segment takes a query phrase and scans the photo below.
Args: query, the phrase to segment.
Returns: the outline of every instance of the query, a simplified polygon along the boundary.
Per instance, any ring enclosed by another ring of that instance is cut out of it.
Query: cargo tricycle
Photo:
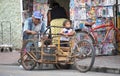
[[[58,33],[52,32],[53,30],[53,28],[60,29],[64,27],[52,26],[48,26],[46,30],[43,34],[40,34],[38,33],[39,38],[37,39],[29,39],[25,42],[23,51],[21,53],[21,63],[24,69],[27,70],[33,70],[36,66],[37,62],[39,64],[52,64],[58,69],[69,69],[71,65],[73,65],[81,72],[86,72],[90,70],[94,62],[95,55],[94,48],[90,42],[86,40],[81,40],[77,39],[76,35],[68,37],[71,39],[67,42],[61,43],[60,40],[61,35]],[[68,44],[69,46],[67,47],[61,46],[61,44]],[[81,52],[81,49],[84,49],[84,51],[82,50]]]

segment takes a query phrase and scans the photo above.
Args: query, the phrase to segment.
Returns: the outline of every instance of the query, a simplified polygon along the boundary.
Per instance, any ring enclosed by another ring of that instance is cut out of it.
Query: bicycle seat
[[[91,29],[92,25],[86,24],[85,24],[86,27],[90,27]]]
[[[90,22],[92,23],[85,23],[86,28],[87,27],[90,27],[90,29],[93,25],[94,24],[96,23],[94,22]]]

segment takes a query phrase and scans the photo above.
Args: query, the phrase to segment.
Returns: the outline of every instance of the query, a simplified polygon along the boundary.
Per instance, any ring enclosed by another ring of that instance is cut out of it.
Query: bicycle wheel
[[[11,48],[9,48],[10,52],[12,52],[14,50]]]
[[[33,55],[36,50],[36,46],[34,42],[35,41],[29,40],[28,40],[25,45],[25,51],[27,52],[21,52],[23,53],[21,59],[22,59],[21,62],[22,65],[25,70],[33,70],[35,68],[36,64],[35,60],[30,56]],[[28,45],[29,45],[29,46],[28,47]]]
[[[27,52],[22,59],[22,65],[25,70],[33,70],[35,68],[36,64],[36,63],[30,55],[29,56]]]
[[[114,48],[112,52],[114,56],[115,55],[116,55],[120,54],[120,48],[119,50],[120,45],[119,41],[120,43],[120,39],[118,37],[120,36],[119,32],[117,35],[117,31],[114,31],[113,42],[115,50]],[[117,38],[117,39],[116,40],[116,38]]]
[[[77,69],[81,72],[85,72],[89,71],[92,67],[94,63],[95,59],[95,50],[93,46],[93,44],[86,40],[81,40],[83,41],[79,41],[77,45],[77,49],[75,53],[75,65]]]
[[[94,40],[94,39],[91,34],[86,31],[80,31],[76,33],[76,37],[77,41],[87,40],[88,41],[92,43],[96,42]]]

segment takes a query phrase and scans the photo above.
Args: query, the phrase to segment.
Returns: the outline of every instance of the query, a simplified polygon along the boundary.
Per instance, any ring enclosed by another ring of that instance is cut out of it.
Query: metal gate
[[[12,37],[11,26],[11,22],[9,21],[3,21],[1,22],[0,31],[0,50],[1,52],[8,51],[12,51],[12,47],[13,47],[11,39]]]

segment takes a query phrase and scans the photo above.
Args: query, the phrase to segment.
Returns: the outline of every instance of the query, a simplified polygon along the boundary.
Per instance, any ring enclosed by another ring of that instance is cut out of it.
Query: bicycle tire
[[[75,66],[77,70],[84,73],[92,69],[91,69],[93,65],[95,60],[95,48],[94,48],[93,44],[86,40],[83,40],[78,42],[79,45],[80,45],[80,47],[79,47],[80,49],[79,50],[78,53],[75,54],[78,56],[75,58]],[[87,55],[87,53],[84,53],[86,48],[88,52],[89,48],[91,48],[91,53],[89,53],[89,55]],[[83,46],[83,44],[85,44],[86,43],[87,45],[89,45],[88,47],[86,46],[83,50],[81,46]],[[85,58],[89,57],[88,59]],[[77,62],[77,61],[80,61],[80,62]],[[88,64],[88,61],[90,64]],[[81,43],[82,45],[80,45]],[[85,54],[86,54],[86,57]],[[90,59],[90,58],[92,58]],[[83,61],[81,62],[81,61]],[[82,43],[83,43],[83,44]],[[87,48],[88,48],[88,49]],[[83,53],[82,52],[83,52]],[[90,60],[90,61],[89,61]],[[87,63],[87,64],[86,64]],[[83,64],[84,64],[84,65]],[[86,64],[86,65],[85,64]]]
[[[94,45],[95,41],[92,35],[86,31],[79,31],[76,33],[76,37],[78,42],[84,40],[88,40],[92,43],[93,43]]]
[[[14,50],[10,47],[9,46],[9,51],[12,52]]]
[[[118,45],[119,41],[119,39],[117,42],[116,38],[117,36],[116,31],[114,31],[114,35],[113,42],[114,48],[115,48],[112,52],[113,55],[118,55],[116,54],[120,53],[119,51],[120,51],[118,48],[119,48],[119,43]]]
[[[21,57],[21,63],[23,67],[25,70],[33,70],[36,67],[36,61],[34,61],[34,59],[28,54],[28,51],[29,51],[29,54],[31,50],[28,50],[26,49],[26,53],[25,54],[23,54],[24,52],[21,53],[21,55],[22,57]],[[34,41],[33,40],[29,40],[25,43],[25,45],[24,45],[26,47],[28,43],[31,42],[34,44],[34,48],[36,48],[34,49],[36,52],[37,48]],[[32,47],[30,46],[30,48]],[[28,63],[27,63],[28,60]],[[32,49],[33,50],[33,49]]]

